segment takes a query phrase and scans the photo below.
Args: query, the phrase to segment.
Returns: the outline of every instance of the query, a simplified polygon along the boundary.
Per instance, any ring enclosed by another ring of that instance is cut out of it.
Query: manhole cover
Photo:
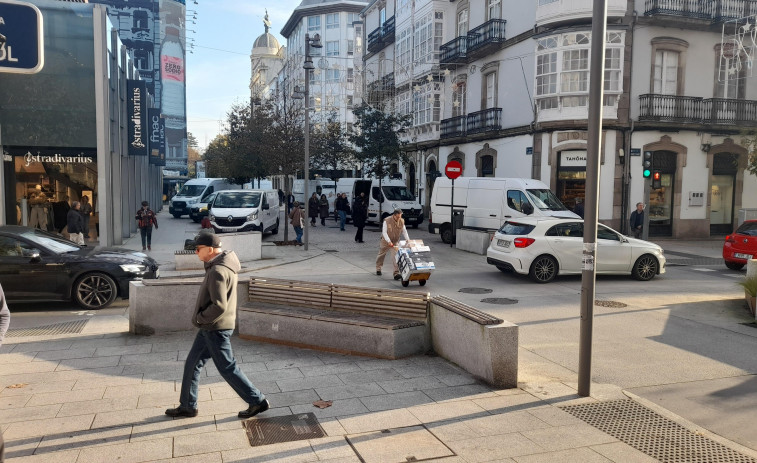
[[[699,434],[695,433],[641,405],[630,399],[561,407],[565,411],[598,429],[618,439],[663,463],[707,463],[711,462],[734,463],[757,463],[755,459],[751,458]]]
[[[484,298],[479,302],[498,305],[510,305],[518,303],[518,300],[514,299],[506,298]]]
[[[450,449],[425,428],[421,426],[413,426],[404,428],[390,429],[346,436],[349,442],[364,463],[408,462],[442,458],[455,455]]]
[[[623,308],[627,307],[627,304],[615,301],[603,300],[595,300],[595,306],[611,308]]]
[[[466,287],[468,288],[462,288],[457,292],[472,294],[487,294],[492,292],[493,290],[492,289],[482,288],[470,287]]]
[[[291,415],[268,418],[245,420],[243,424],[249,439],[251,447],[258,446],[324,437],[325,433],[314,414],[312,413]]]
[[[50,335],[69,334],[77,334],[81,332],[88,321],[88,319],[84,319],[61,323],[21,329],[9,329],[6,334],[7,337],[24,337]]]

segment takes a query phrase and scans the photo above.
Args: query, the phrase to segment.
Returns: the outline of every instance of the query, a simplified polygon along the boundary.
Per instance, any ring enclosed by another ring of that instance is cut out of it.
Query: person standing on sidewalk
[[[325,194],[322,194],[319,201],[319,213],[321,221],[322,226],[325,226],[325,221],[329,215],[329,203],[327,198]]]
[[[302,244],[302,239],[304,224],[304,215],[298,201],[294,201],[292,210],[290,212],[289,216],[291,225],[292,225],[296,234],[296,241],[298,244]]]
[[[382,227],[382,231],[380,243],[380,247],[376,262],[376,275],[382,275],[381,269],[385,260],[385,256],[390,250],[394,250],[401,238],[408,241],[409,237],[402,216],[402,210],[399,208],[395,208],[391,216],[384,219]],[[393,276],[395,280],[401,279],[397,262],[392,254],[391,258],[393,265]]]
[[[199,382],[203,367],[211,358],[219,373],[238,395],[248,403],[248,409],[238,412],[238,417],[244,419],[250,418],[269,409],[270,404],[263,394],[254,386],[239,368],[233,354],[230,338],[235,327],[236,319],[238,273],[242,268],[234,251],[223,251],[220,238],[216,234],[202,233],[195,238],[195,252],[200,260],[204,262],[206,273],[200,289],[191,322],[199,329],[194,342],[186,358],[178,407],[165,410],[165,414],[172,417],[193,417],[198,415],[197,405]]]
[[[352,220],[357,230],[355,237],[355,241],[359,243],[363,243],[363,231],[367,217],[367,203],[365,199],[365,193],[361,192],[359,197],[355,199],[352,209]]]
[[[636,210],[632,212],[629,221],[630,229],[633,234],[634,238],[640,239],[642,236],[644,220],[644,204],[640,202],[636,204]]]
[[[146,200],[141,203],[142,207],[136,213],[135,218],[138,222],[138,226],[140,230],[143,251],[147,250],[151,250],[151,239],[153,224],[156,230],[158,229],[158,222],[155,213],[149,208],[149,204]]]
[[[310,218],[311,224],[314,228],[316,225],[316,220],[318,216],[319,210],[319,200],[316,193],[313,193],[308,203],[308,217]]]
[[[2,286],[0,286],[0,346],[1,346],[10,323],[10,312],[6,302]],[[4,441],[3,436],[0,430],[0,463],[4,462]]]
[[[89,202],[89,197],[85,195],[81,198],[82,200],[79,211],[82,216],[83,222],[83,233],[84,239],[90,238],[89,235],[90,217],[93,210],[92,206]]]
[[[346,216],[349,211],[349,202],[346,193],[342,193],[337,200],[335,204],[339,218],[340,228],[341,231],[345,231]]]
[[[84,245],[83,231],[84,229],[82,214],[79,212],[81,205],[78,201],[74,201],[70,209],[67,214],[67,230],[69,234],[69,239],[79,245]]]

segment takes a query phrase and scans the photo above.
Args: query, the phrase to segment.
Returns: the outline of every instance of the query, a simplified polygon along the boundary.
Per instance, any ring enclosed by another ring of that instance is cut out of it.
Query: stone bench
[[[362,355],[393,359],[426,352],[430,347],[430,337],[427,322],[428,294],[393,290],[364,288],[351,286],[268,278],[252,277],[249,282],[248,302],[240,306],[238,314],[240,338],[356,355]]]
[[[204,270],[204,263],[198,259],[193,250],[180,250],[174,252],[175,270],[179,271],[192,270]]]
[[[429,303],[429,317],[433,349],[440,356],[456,364],[475,376],[494,386],[509,388],[517,387],[518,351],[518,326],[480,311],[472,307],[444,296],[436,296]]]

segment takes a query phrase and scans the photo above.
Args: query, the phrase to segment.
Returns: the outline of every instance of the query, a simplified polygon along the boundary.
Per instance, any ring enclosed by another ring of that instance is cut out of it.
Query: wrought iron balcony
[[[463,136],[466,134],[466,116],[462,115],[442,120],[440,123],[440,138],[451,138]]]
[[[716,98],[708,99],[697,97],[692,97],[669,95],[647,94],[640,96],[640,121],[650,121],[688,123],[710,125],[726,125],[753,126],[757,125],[757,101]]]
[[[746,17],[757,14],[757,0],[720,0],[714,2],[713,9],[713,22],[718,23]]]
[[[381,32],[382,28],[378,27],[368,35],[367,43],[367,47],[368,51],[373,52],[379,51],[383,47],[382,38]]]
[[[467,37],[467,52],[469,56],[476,52],[480,55],[485,54],[487,49],[491,46],[501,43],[505,41],[505,30],[506,20],[500,19],[492,19],[477,27],[469,31]]]
[[[388,19],[379,27],[374,30],[368,35],[367,44],[367,48],[369,52],[375,52],[379,51],[387,45],[393,43],[395,38],[395,17],[393,16]]]
[[[467,114],[466,133],[469,135],[502,129],[501,128],[501,118],[502,108],[492,108]]]
[[[393,16],[386,20],[382,26],[382,40],[384,44],[393,43],[395,36],[395,16]]]
[[[710,0],[706,1],[700,0],[645,0],[645,16],[658,16],[658,15],[707,20],[713,23],[718,23],[757,14],[757,0]]]
[[[440,64],[459,63],[465,63],[467,56],[467,48],[468,36],[460,36],[446,43],[440,47]]]

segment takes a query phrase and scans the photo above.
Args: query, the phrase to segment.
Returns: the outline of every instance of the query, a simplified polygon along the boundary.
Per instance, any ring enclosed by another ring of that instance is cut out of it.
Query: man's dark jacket
[[[234,330],[236,319],[238,272],[242,269],[236,254],[232,251],[224,251],[205,265],[206,274],[199,291],[192,322],[198,328],[211,331],[226,330]]]
[[[83,233],[84,227],[84,223],[82,215],[80,214],[78,210],[72,208],[68,211],[67,216],[67,229],[68,233]]]

